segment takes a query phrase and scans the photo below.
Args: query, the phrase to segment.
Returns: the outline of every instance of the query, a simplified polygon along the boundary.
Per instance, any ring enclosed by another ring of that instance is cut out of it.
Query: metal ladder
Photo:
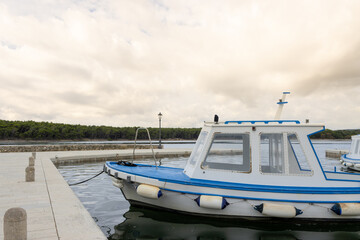
[[[132,164],[135,159],[135,152],[137,144],[135,143],[137,143],[137,139],[139,130],[146,130],[150,143],[151,148],[156,168],[159,166],[161,166],[161,158],[159,161],[159,165],[157,165],[157,160],[155,156],[154,149],[152,143],[152,142],[149,131],[147,128],[141,127],[136,130],[134,145],[133,151],[133,155]]]

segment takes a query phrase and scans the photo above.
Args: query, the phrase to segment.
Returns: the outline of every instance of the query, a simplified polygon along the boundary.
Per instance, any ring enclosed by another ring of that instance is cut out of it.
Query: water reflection
[[[345,240],[360,239],[359,233],[360,229],[359,224],[331,223],[294,223],[282,221],[280,222],[265,222],[242,220],[216,219],[212,219],[200,217],[192,217],[174,213],[131,207],[129,211],[124,214],[126,220],[114,227],[114,233],[107,238],[111,240],[130,239],[186,239],[207,240],[230,239],[283,240],[308,239],[315,239],[319,240],[326,239],[343,239]]]

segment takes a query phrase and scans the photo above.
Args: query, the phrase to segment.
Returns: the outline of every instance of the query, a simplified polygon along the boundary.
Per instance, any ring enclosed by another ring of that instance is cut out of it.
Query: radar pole
[[[275,116],[275,120],[280,120],[281,115],[284,105],[288,103],[288,102],[285,101],[286,97],[286,95],[288,95],[291,93],[289,92],[283,92],[282,98],[278,100],[280,101],[276,104],[278,104],[278,108]]]

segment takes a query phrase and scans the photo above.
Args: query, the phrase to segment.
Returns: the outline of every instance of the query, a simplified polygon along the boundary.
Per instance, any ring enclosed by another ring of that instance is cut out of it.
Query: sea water
[[[111,180],[105,173],[96,178],[83,184],[72,186],[73,190],[106,236],[110,239],[229,239],[324,239],[360,239],[360,225],[345,223],[319,223],[297,224],[282,222],[259,222],[239,220],[212,219],[200,217],[194,217],[168,212],[130,207],[129,203],[124,198],[119,189],[113,186]],[[102,170],[104,163],[87,163],[83,164],[58,166],[59,170],[68,183],[75,183],[93,176]],[[350,141],[323,141],[319,140],[313,144],[320,161],[325,170],[341,169],[339,160],[325,157],[325,149],[350,149]],[[162,162],[164,166],[184,168],[187,158],[180,157],[178,158],[163,158]],[[184,145],[165,145],[165,148],[184,148]],[[153,159],[146,159],[141,162],[153,164]],[[189,144],[190,148],[194,145]]]

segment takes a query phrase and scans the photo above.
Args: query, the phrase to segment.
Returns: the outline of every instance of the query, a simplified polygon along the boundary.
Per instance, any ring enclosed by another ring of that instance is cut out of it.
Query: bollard
[[[32,156],[30,157],[29,158],[29,166],[34,166],[35,162],[35,158]]]
[[[35,160],[36,158],[36,152],[32,152],[32,156]]]
[[[22,208],[11,208],[6,211],[6,212],[4,216],[4,223],[3,227],[4,233],[4,240],[26,240],[27,238],[27,216],[26,211]]]
[[[35,170],[34,166],[28,166],[26,169],[26,182],[34,182],[35,180]]]

